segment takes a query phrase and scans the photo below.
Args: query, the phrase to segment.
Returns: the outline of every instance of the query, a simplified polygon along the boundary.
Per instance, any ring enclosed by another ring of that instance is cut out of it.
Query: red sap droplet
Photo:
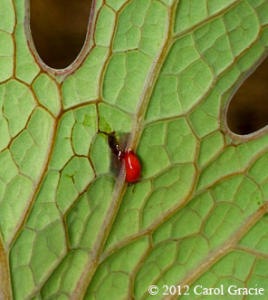
[[[136,154],[135,155],[133,151],[129,151],[125,153],[124,158],[125,165],[126,175],[125,181],[130,183],[135,182],[136,182],[140,175],[141,171],[141,166],[138,158]]]

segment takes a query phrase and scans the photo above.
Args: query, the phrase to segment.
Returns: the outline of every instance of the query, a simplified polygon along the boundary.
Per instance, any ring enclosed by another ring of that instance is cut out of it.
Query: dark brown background
[[[56,69],[64,68],[72,63],[79,53],[84,43],[86,34],[92,0],[30,0],[30,23],[33,39],[38,53],[42,59],[47,65]]]

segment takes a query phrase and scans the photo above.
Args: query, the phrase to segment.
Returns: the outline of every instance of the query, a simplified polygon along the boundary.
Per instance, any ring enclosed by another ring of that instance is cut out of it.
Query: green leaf
[[[177,294],[164,296],[164,286],[190,286],[190,296],[182,295],[182,299],[203,299],[207,295],[197,295],[194,288],[199,285],[208,288],[224,287],[225,299],[233,299],[227,289],[231,286],[265,289],[265,294],[256,296],[267,300],[268,282],[268,216],[268,174],[267,129],[247,137],[230,135],[225,123],[225,109],[237,87],[268,53],[268,0],[96,0],[93,21],[93,32],[88,41],[86,58],[59,75],[45,69],[29,47],[25,0],[0,0],[0,186],[0,299],[149,299],[178,298]],[[124,181],[124,169],[111,152],[104,132],[116,132],[121,142],[138,153],[142,167],[140,182],[128,186]],[[159,287],[159,293],[153,297],[147,292],[151,284]],[[236,299],[246,299],[242,294]]]

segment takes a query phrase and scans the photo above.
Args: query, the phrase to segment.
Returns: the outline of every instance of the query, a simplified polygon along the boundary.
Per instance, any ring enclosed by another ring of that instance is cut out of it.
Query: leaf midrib
[[[3,242],[1,235],[0,236],[0,284],[0,299],[11,300],[12,298],[11,281],[9,263],[8,256],[5,248]]]
[[[78,283],[74,293],[71,297],[75,297],[79,299],[84,297],[87,289],[98,267],[102,251],[111,230],[127,186],[125,179],[124,168],[122,168],[116,182],[114,191],[110,207],[105,218],[105,222],[100,231],[97,240],[98,241],[92,251],[92,256],[88,264],[87,272],[84,272]],[[130,136],[127,147],[136,150],[141,134],[146,110],[147,107],[156,82],[158,77],[159,72],[166,57],[173,42],[172,42],[171,38],[173,30],[174,9],[177,4],[178,0],[175,0],[170,8],[168,8],[168,21],[166,37],[156,57],[149,73],[148,79],[145,84],[139,102],[137,112],[133,121],[133,128],[134,130]]]
[[[150,75],[144,87],[139,103],[138,111],[134,119],[133,126],[134,130],[130,137],[128,145],[129,148],[136,149],[142,132],[145,111],[154,88],[161,68],[169,51],[175,40],[176,40],[205,23],[215,18],[231,8],[237,5],[241,0],[236,1],[229,6],[199,23],[184,31],[178,34],[173,36],[173,24],[175,13],[175,8],[179,0],[175,0],[171,7],[167,8],[169,11],[170,22],[169,23],[168,33],[160,51],[151,68]],[[106,221],[100,231],[98,242],[92,251],[92,257],[88,262],[89,269],[85,266],[83,274],[72,297],[84,296],[87,288],[95,272],[99,265],[100,256],[115,219],[127,186],[124,182],[124,171],[122,170],[117,180],[111,205],[106,217]],[[33,197],[29,207],[16,236],[17,237],[25,222],[38,193],[40,187],[47,172],[51,156],[53,151],[55,139],[59,122],[63,113],[73,108],[65,110],[61,110],[60,115],[55,119],[55,127],[51,145],[47,160]],[[0,240],[0,252],[4,254],[5,258],[0,260],[0,278],[2,279],[1,274],[2,270],[7,271],[8,276],[6,277],[10,284],[3,285],[3,290],[0,286],[0,300],[2,292],[5,295],[9,294],[12,295],[10,281],[8,258],[5,250],[2,252],[3,246],[2,240]],[[102,81],[105,68],[112,54],[111,50],[102,71],[101,79]],[[118,20],[118,16],[121,10],[118,11],[116,20]],[[101,257],[105,258],[105,253],[103,253]],[[41,289],[44,283],[38,288]],[[11,299],[11,297],[3,299]],[[125,3],[128,4],[129,0]],[[267,211],[267,206],[265,211]],[[150,234],[149,232],[145,234]]]

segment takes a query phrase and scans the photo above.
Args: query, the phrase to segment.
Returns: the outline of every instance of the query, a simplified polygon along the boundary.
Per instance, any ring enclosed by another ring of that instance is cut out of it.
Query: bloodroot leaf
[[[33,299],[148,299],[152,293],[158,292],[154,299],[187,298],[181,294],[188,289],[189,299],[203,299],[206,295],[198,287],[223,289],[226,299],[233,297],[228,287],[249,289],[264,288],[264,295],[254,291],[256,297],[267,300],[268,282],[268,220],[267,216],[268,206],[268,135],[266,127],[245,137],[234,132],[227,121],[226,112],[237,89],[268,54],[268,0],[105,0],[92,1],[90,23],[82,52],[67,63],[68,67],[64,70],[52,69],[38,59],[29,30],[29,0],[0,0],[0,260],[0,299],[28,300]],[[118,173],[113,170],[114,155],[109,146],[108,137],[103,133],[114,133],[117,138],[127,137],[123,151],[131,149],[140,162],[141,173],[130,186],[125,181],[125,164],[120,161]],[[237,298],[250,299],[245,293]],[[239,110],[243,110],[244,101],[240,101]],[[39,40],[44,41],[45,37],[38,33]],[[251,88],[258,90],[258,82]]]

